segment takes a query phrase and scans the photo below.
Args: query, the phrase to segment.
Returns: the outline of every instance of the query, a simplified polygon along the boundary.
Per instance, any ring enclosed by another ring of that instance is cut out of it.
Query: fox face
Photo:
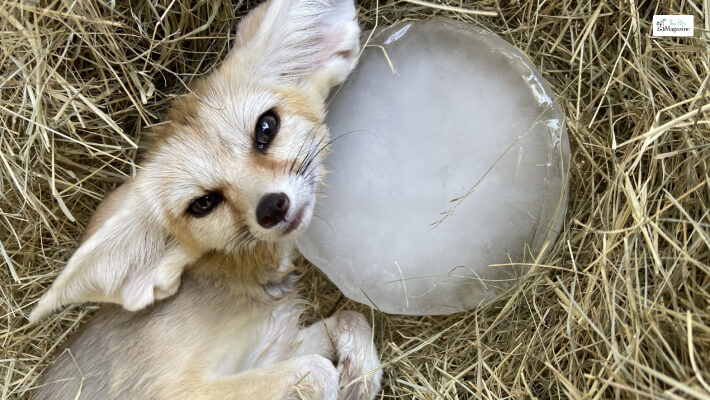
[[[149,153],[145,166],[135,179],[138,190],[163,218],[172,234],[196,248],[231,251],[263,241],[273,242],[294,237],[308,225],[313,211],[316,189],[322,173],[321,161],[329,140],[328,130],[322,123],[322,98],[291,85],[254,85],[248,78],[224,80],[218,76],[205,82],[204,94],[189,95],[177,109],[172,123],[161,127],[154,149]]]
[[[233,49],[216,70],[193,84],[189,93],[176,101],[165,123],[154,129],[152,143],[136,176],[117,189],[101,205],[87,228],[84,241],[29,317],[34,322],[62,304],[90,301],[121,303],[127,310],[137,310],[176,292],[183,269],[208,251],[239,252],[262,243],[287,243],[306,228],[312,217],[317,188],[322,174],[321,163],[329,141],[328,129],[323,125],[325,99],[331,87],[342,82],[354,66],[359,48],[359,31],[352,2],[348,0],[270,0],[251,12],[240,24]]]

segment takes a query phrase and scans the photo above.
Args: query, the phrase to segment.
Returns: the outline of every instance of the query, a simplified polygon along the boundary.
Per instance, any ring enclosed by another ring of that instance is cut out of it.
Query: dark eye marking
[[[219,192],[215,192],[207,194],[201,197],[196,198],[192,201],[188,207],[187,212],[191,215],[195,217],[203,217],[207,215],[213,211],[223,200],[223,196]]]
[[[277,134],[279,129],[279,118],[274,109],[271,109],[262,114],[258,119],[255,128],[255,145],[257,150],[262,153],[265,153],[270,144]]]

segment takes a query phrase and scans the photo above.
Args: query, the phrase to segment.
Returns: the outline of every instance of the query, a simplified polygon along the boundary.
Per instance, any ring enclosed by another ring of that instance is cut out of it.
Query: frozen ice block
[[[569,160],[569,148],[562,111],[540,74],[519,50],[497,36],[467,24],[436,20],[400,24],[378,31],[366,46],[356,69],[333,99],[327,118],[333,141],[326,165],[329,172],[310,227],[297,241],[301,253],[318,267],[350,298],[389,313],[414,314],[443,314],[472,309],[514,285],[547,241],[553,243],[560,229],[566,205],[566,173]]]

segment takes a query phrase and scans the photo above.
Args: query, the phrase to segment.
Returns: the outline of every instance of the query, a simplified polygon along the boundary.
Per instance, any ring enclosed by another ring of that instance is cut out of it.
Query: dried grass
[[[457,1],[432,7],[421,1],[360,1],[360,18],[366,28],[401,20],[444,16],[484,25],[527,53],[555,90],[566,114],[573,152],[570,181],[571,194],[563,234],[520,288],[475,311],[442,317],[400,317],[364,310],[374,318],[376,338],[384,359],[385,383],[382,398],[460,399],[469,398],[710,398],[710,132],[709,125],[710,5],[707,0],[600,1],[596,0]],[[26,313],[65,262],[92,210],[108,190],[132,173],[142,130],[158,121],[174,94],[185,92],[185,83],[209,70],[225,53],[236,19],[255,4],[189,0],[6,2],[0,3],[0,205],[1,399],[22,397],[62,342],[92,310],[92,306],[74,307],[59,313],[40,327],[27,327]],[[652,14],[695,14],[696,38],[651,38]],[[309,296],[316,298],[313,315],[326,315],[339,307],[354,308],[319,273],[308,273]],[[456,8],[497,13],[459,12]]]

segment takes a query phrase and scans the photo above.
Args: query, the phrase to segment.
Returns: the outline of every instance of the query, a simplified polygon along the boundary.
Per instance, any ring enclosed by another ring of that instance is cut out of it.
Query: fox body
[[[109,303],[74,337],[69,346],[41,377],[33,396],[38,399],[235,399],[256,398],[370,399],[376,395],[382,374],[368,321],[358,313],[343,311],[305,328],[298,321],[304,306],[295,289],[297,277],[291,263],[294,238],[307,227],[313,213],[317,188],[323,174],[321,164],[330,136],[323,122],[328,89],[344,80],[354,66],[359,48],[359,32],[352,0],[271,0],[257,7],[240,23],[233,50],[215,71],[194,83],[190,93],[175,102],[166,122],[155,129],[152,143],[136,176],[108,195],[89,223],[82,243],[29,317],[35,323],[61,305],[91,301]]]

